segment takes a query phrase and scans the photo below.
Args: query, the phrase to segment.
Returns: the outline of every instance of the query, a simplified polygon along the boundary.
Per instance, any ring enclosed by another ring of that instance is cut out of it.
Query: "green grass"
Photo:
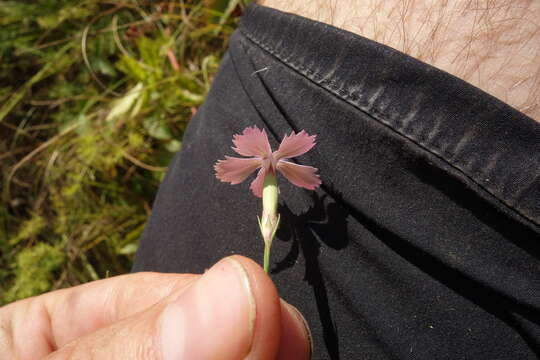
[[[32,2],[0,1],[0,167],[1,171],[0,236],[0,304],[6,303],[54,289],[70,286],[129,271],[139,238],[150,213],[154,195],[172,157],[181,147],[184,130],[199,105],[203,102],[227,45],[227,39],[236,26],[245,1],[224,0],[153,2],[149,1],[42,0]]]

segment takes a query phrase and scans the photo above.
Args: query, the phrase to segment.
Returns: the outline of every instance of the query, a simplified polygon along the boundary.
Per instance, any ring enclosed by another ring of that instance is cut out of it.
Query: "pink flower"
[[[303,130],[296,134],[293,132],[289,135],[285,135],[277,151],[272,152],[265,129],[259,130],[256,126],[245,128],[241,135],[236,134],[232,137],[235,147],[231,147],[238,154],[251,157],[247,158],[241,158],[225,156],[225,160],[219,160],[215,165],[216,177],[223,182],[229,182],[234,185],[243,182],[250,174],[259,169],[255,180],[251,183],[250,188],[255,196],[261,197],[264,181],[267,174],[275,174],[277,170],[294,185],[312,190],[319,186],[321,182],[316,168],[292,163],[285,160],[305,154],[315,145],[315,135],[310,136]]]

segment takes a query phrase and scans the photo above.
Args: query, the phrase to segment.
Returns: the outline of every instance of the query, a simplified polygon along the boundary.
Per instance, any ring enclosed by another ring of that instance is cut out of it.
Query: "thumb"
[[[280,349],[280,343],[295,352],[294,359],[309,359],[310,344],[304,324],[280,301],[273,283],[257,264],[243,257],[234,256],[222,260],[189,286],[142,312],[75,340],[47,357],[52,360],[90,357],[100,359],[128,359],[171,360],[204,359],[235,360],[248,359],[275,360],[279,351],[279,358],[286,358],[287,349]],[[288,335],[286,340],[280,342],[282,333]]]

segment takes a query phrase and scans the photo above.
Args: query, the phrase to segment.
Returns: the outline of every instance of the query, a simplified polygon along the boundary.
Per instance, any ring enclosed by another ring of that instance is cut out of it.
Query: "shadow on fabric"
[[[312,201],[314,206],[302,215],[294,215],[286,205],[280,205],[279,212],[281,216],[281,224],[277,237],[283,241],[291,241],[291,248],[288,254],[270,271],[273,275],[293,266],[296,262],[301,250],[305,263],[305,274],[304,278],[313,289],[317,307],[323,331],[323,338],[331,360],[340,360],[339,347],[339,339],[329,304],[325,283],[319,265],[319,256],[321,252],[321,247],[326,246],[337,250],[345,248],[348,244],[347,221],[348,212],[336,202],[324,203],[328,195],[321,196],[316,193],[312,193]]]

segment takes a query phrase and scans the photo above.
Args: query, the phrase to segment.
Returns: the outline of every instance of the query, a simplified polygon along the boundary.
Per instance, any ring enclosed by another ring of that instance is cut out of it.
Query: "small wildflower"
[[[268,272],[270,248],[279,224],[279,216],[277,209],[279,190],[277,184],[276,171],[280,173],[294,185],[308,189],[313,190],[319,186],[321,182],[316,168],[292,163],[286,160],[305,154],[315,145],[315,135],[309,135],[303,130],[298,133],[293,132],[289,135],[285,135],[278,149],[272,152],[265,130],[253,126],[245,129],[242,134],[237,134],[233,136],[234,151],[241,155],[250,158],[241,158],[225,156],[225,160],[219,160],[215,165],[216,177],[223,182],[228,182],[232,184],[238,184],[246,180],[250,174],[259,169],[256,177],[249,186],[254,195],[263,199],[263,209],[262,216],[259,220],[259,227],[265,243],[264,264],[264,270]]]
[[[216,176],[219,180],[233,184],[238,184],[244,181],[255,170],[259,169],[257,176],[250,187],[255,196],[261,197],[265,178],[270,173],[274,174],[278,171],[294,185],[312,190],[321,184],[319,177],[316,173],[317,169],[313,167],[300,165],[286,161],[287,159],[297,157],[306,153],[315,145],[315,135],[309,135],[303,130],[296,134],[285,135],[277,151],[272,152],[265,129],[259,130],[256,126],[245,128],[241,135],[233,135],[234,151],[243,156],[250,156],[250,158],[241,158],[225,156],[225,160],[218,161],[215,166]]]

